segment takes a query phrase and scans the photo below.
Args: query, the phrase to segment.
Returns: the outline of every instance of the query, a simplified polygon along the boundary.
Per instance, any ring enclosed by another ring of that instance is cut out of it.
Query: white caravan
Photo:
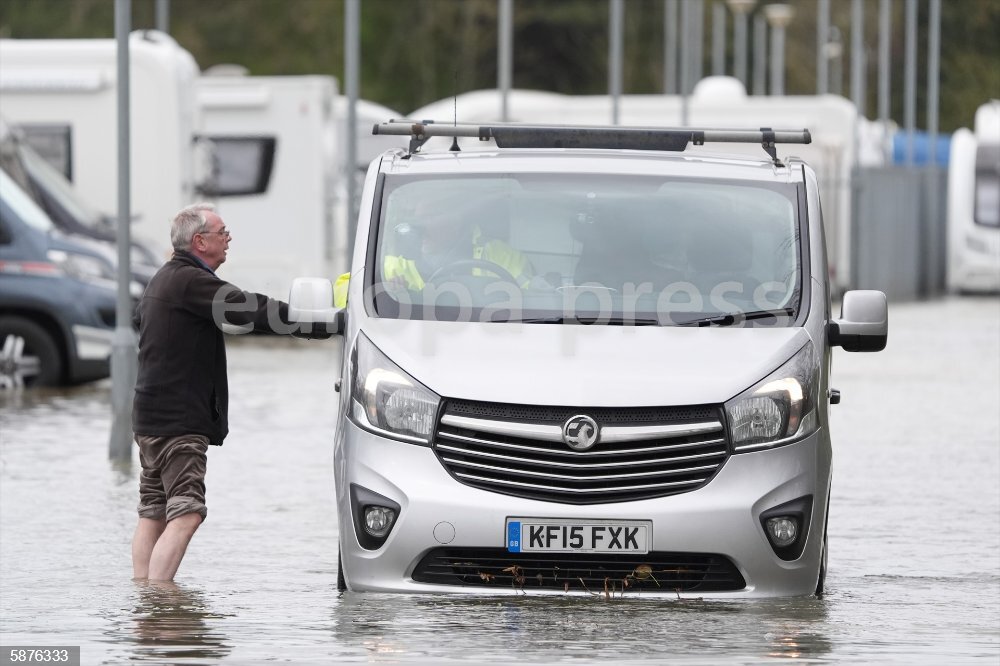
[[[246,70],[237,66],[211,67],[197,82],[197,105],[201,121],[199,139],[208,145],[211,166],[202,190],[214,196],[220,213],[233,230],[238,253],[219,270],[221,276],[243,288],[285,299],[292,278],[303,273],[334,276],[346,271],[349,251],[348,245],[345,174],[364,175],[370,161],[385,150],[402,144],[398,138],[371,136],[371,125],[397,112],[359,99],[355,131],[359,138],[356,164],[351,168],[345,163],[346,99],[338,95],[336,78],[328,76],[245,76]],[[249,173],[241,173],[249,163]]]
[[[356,109],[356,123],[353,129],[357,137],[357,149],[356,170],[359,176],[359,183],[363,183],[365,175],[372,160],[381,155],[384,151],[395,148],[405,148],[408,141],[399,137],[375,135],[372,130],[375,124],[383,122],[388,118],[402,118],[402,114],[385,106],[366,100],[358,99]],[[341,96],[336,99],[335,107],[338,120],[338,134],[346,137],[347,127],[347,112],[348,98]]]
[[[809,128],[812,138],[812,144],[795,146],[786,152],[804,159],[816,171],[824,207],[824,216],[834,292],[844,291],[849,285],[850,268],[849,239],[851,212],[851,171],[856,161],[856,136],[861,118],[851,101],[836,95],[780,96],[748,96],[740,82],[730,77],[708,77],[701,80],[687,101],[687,124],[692,126],[758,129],[764,127]],[[547,123],[565,125],[601,125],[612,121],[612,98],[606,95],[581,96],[513,89],[508,96],[508,121],[514,122]],[[411,113],[408,117],[417,120],[433,118],[440,122],[452,119],[457,108],[457,122],[493,122],[501,120],[500,92],[496,90],[483,90],[463,94],[435,102]],[[626,126],[682,127],[684,100],[678,95],[622,95],[619,107],[619,124]],[[758,155],[761,147],[727,143],[725,152]],[[721,148],[691,146],[687,152],[718,152]],[[459,145],[470,145],[467,139]]]
[[[952,137],[948,179],[948,247],[947,282],[949,290],[964,292],[1000,292],[1000,100],[993,100],[979,107],[975,116],[974,132],[964,128],[957,130]]]
[[[209,141],[211,166],[204,188],[233,232],[236,254],[220,270],[220,276],[246,289],[281,298],[285,297],[292,278],[304,269],[318,275],[335,275],[346,263],[346,240],[334,119],[334,103],[337,93],[336,79],[326,76],[255,77],[208,75],[197,80],[197,107],[202,120],[198,139]],[[252,168],[248,178],[240,178],[242,166],[258,164],[263,158],[264,170]]]
[[[237,253],[219,273],[239,286],[283,298],[293,277],[306,270],[311,274],[338,275],[348,263],[344,150],[346,103],[338,94],[336,80],[328,76],[290,76],[268,77],[201,75],[195,59],[168,35],[155,31],[138,31],[131,36],[132,231],[162,259],[169,255],[168,219],[183,206],[197,200],[212,200],[234,228]],[[112,215],[117,209],[117,126],[116,43],[112,40],[16,40],[0,39],[0,113],[23,130],[30,144],[72,181],[76,189],[97,211]],[[366,170],[368,162],[387,148],[402,144],[398,138],[371,137],[372,124],[399,113],[368,102],[358,101],[358,169]]]
[[[117,211],[117,87],[116,42],[112,39],[62,39],[28,40],[0,39],[0,112],[8,122],[22,127],[30,142],[59,167],[91,205],[106,214]],[[196,191],[192,142],[198,121],[193,100],[194,83],[200,72],[194,58],[168,35],[154,31],[136,31],[130,36],[131,96],[131,198],[134,235],[164,257],[169,249],[168,219],[171,214],[194,199]]]

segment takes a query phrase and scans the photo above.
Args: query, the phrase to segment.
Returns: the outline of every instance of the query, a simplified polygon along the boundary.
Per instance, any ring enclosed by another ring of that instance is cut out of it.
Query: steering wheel
[[[474,269],[479,268],[494,274],[501,279],[512,284],[520,289],[520,285],[511,273],[502,266],[491,261],[480,259],[461,259],[448,264],[437,269],[426,282],[430,283],[434,283],[446,276],[464,272],[470,272]]]

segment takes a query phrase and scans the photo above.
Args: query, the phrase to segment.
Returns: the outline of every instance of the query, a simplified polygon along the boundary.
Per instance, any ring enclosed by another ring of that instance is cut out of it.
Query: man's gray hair
[[[176,214],[171,224],[171,240],[174,250],[190,251],[193,235],[206,230],[208,223],[205,212],[214,212],[215,206],[209,203],[197,203],[186,207]]]

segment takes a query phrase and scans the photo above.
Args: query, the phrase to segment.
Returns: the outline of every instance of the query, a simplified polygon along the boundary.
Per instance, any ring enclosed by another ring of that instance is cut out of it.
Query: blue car
[[[100,214],[88,205],[65,177],[32,148],[23,138],[18,130],[10,127],[0,117],[0,166],[17,185],[35,201],[62,233],[71,235],[76,243],[86,245],[89,251],[100,254],[113,272],[118,260],[115,221]],[[130,266],[133,279],[143,286],[148,283],[162,262],[149,248],[133,239]]]
[[[58,231],[44,212],[4,171],[0,170],[0,389],[75,384],[109,376],[109,360],[116,313],[116,289],[110,275],[107,259],[89,247]]]

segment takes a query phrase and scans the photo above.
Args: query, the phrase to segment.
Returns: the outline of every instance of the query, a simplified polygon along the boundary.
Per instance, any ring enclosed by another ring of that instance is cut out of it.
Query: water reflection
[[[364,652],[371,661],[388,661],[399,655],[417,656],[433,660],[456,654],[475,654],[483,660],[504,660],[511,652],[528,650],[535,660],[557,660],[570,656],[618,663],[659,658],[665,654],[694,660],[732,655],[735,645],[748,654],[795,660],[827,658],[834,646],[826,631],[829,627],[827,602],[820,599],[726,601],[581,598],[577,597],[452,597],[440,595],[393,595],[343,593],[333,613],[333,630],[338,644]]]
[[[198,659],[211,660],[222,658],[229,654],[231,650],[227,637],[209,621],[223,618],[212,612],[202,592],[170,582],[137,582],[138,600],[133,612],[135,643],[131,658],[136,661],[170,661]]]

